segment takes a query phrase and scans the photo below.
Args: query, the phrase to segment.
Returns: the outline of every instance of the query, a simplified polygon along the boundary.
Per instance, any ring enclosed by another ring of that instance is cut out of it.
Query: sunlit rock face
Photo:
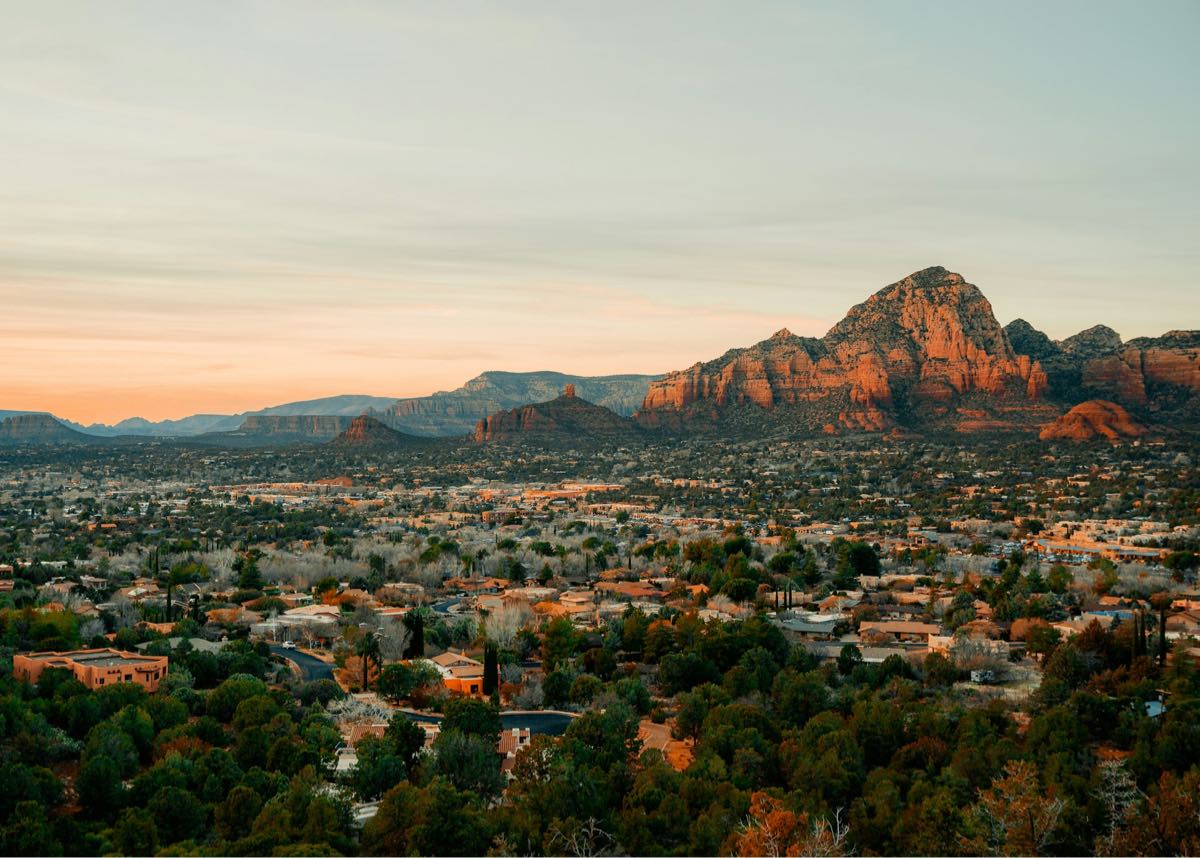
[[[1043,440],[1063,440],[1086,441],[1100,439],[1115,441],[1126,438],[1137,438],[1145,434],[1145,429],[1134,421],[1126,410],[1116,403],[1103,400],[1089,400],[1074,407],[1069,411],[1044,427],[1038,435]]]
[[[855,307],[822,338],[797,337],[785,329],[749,348],[733,350],[716,360],[694,365],[652,383],[636,420],[646,426],[684,427],[718,420],[730,409],[755,405],[803,428],[881,431],[898,426],[933,422],[966,431],[984,424],[1041,422],[1051,412],[1043,401],[1048,379],[1039,359],[1016,352],[983,294],[959,275],[934,266],[888,286]]]

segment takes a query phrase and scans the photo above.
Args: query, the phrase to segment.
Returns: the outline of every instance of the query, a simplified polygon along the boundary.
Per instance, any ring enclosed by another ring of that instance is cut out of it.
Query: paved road
[[[278,645],[273,645],[269,648],[273,654],[290,661],[294,663],[299,667],[302,677],[306,681],[313,681],[323,679],[334,680],[333,666],[319,659],[296,650],[286,649]]]
[[[445,614],[449,613],[451,608],[462,602],[460,597],[454,597],[440,602],[434,603],[431,607],[433,611],[441,614]]]
[[[528,729],[533,735],[542,734],[556,736],[563,734],[573,719],[571,715],[555,712],[502,712],[500,716],[502,728],[506,730],[515,728]],[[443,717],[438,715],[403,711],[407,718],[419,723],[439,723]]]

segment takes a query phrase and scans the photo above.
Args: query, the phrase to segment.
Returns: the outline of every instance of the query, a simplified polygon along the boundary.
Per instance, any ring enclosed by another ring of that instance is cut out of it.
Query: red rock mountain
[[[1014,347],[1040,358],[1049,379],[1049,397],[1068,405],[1092,398],[1111,400],[1144,417],[1180,426],[1200,416],[1200,331],[1173,331],[1156,338],[1140,338],[1124,343],[1115,331],[1102,325],[1092,327],[1060,342],[1054,342],[1021,320],[1016,320],[1005,328]]]
[[[606,408],[591,403],[578,397],[573,384],[567,384],[562,395],[550,401],[498,412],[478,421],[473,437],[475,441],[481,443],[528,441],[555,443],[579,439],[600,440],[632,440],[638,436],[639,430],[632,420],[620,416]]]
[[[798,337],[785,330],[752,347],[732,350],[717,360],[695,365],[652,383],[636,420],[648,427],[678,427],[728,421],[755,405],[760,413],[747,420],[764,419],[763,409],[778,422],[797,428],[880,430],[892,427],[936,424],[949,428],[968,429],[1044,422],[1055,410],[1041,401],[1048,381],[1039,361],[1016,353],[983,294],[959,275],[934,266],[888,286],[854,308],[821,339]]]
[[[1133,421],[1126,410],[1115,403],[1097,399],[1080,403],[1042,429],[1038,436],[1043,440],[1069,440],[1084,441],[1102,438],[1114,441],[1124,438],[1136,438],[1145,434],[1145,429]]]
[[[420,438],[397,431],[390,428],[374,417],[363,415],[353,419],[345,430],[334,439],[332,443],[341,446],[374,447],[400,447],[431,443],[428,439]]]
[[[1130,340],[1109,354],[1092,357],[1082,366],[1081,382],[1084,387],[1110,393],[1117,401],[1133,407],[1146,406],[1151,412],[1169,408],[1175,400],[1200,394],[1200,331],[1173,331],[1161,337]]]

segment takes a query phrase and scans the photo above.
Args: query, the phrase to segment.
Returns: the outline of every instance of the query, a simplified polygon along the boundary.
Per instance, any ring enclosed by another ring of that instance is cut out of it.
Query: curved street
[[[532,735],[540,734],[554,736],[563,735],[570,723],[576,716],[569,713],[554,711],[512,711],[500,713],[502,729],[529,729]],[[420,723],[439,723],[442,719],[441,715],[418,712],[402,708],[402,713],[411,720]]]
[[[289,661],[297,665],[304,680],[309,682],[323,679],[334,680],[333,666],[319,659],[293,649],[286,649],[279,645],[271,645],[270,650],[272,654]]]

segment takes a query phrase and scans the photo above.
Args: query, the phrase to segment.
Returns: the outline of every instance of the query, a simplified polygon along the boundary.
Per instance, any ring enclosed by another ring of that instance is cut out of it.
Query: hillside
[[[490,371],[477,376],[456,390],[439,392],[430,396],[402,399],[384,412],[371,413],[393,428],[428,436],[453,436],[471,433],[480,420],[499,411],[552,399],[568,385],[574,385],[579,396],[622,416],[629,416],[641,405],[654,375],[576,376],[550,371],[522,373]]]
[[[573,385],[567,385],[560,396],[552,400],[496,413],[480,420],[476,426],[473,437],[479,443],[516,443],[532,441],[547,443],[582,440],[599,441],[620,441],[636,439],[640,433],[635,423],[630,419],[616,414],[608,409],[579,398]]]

